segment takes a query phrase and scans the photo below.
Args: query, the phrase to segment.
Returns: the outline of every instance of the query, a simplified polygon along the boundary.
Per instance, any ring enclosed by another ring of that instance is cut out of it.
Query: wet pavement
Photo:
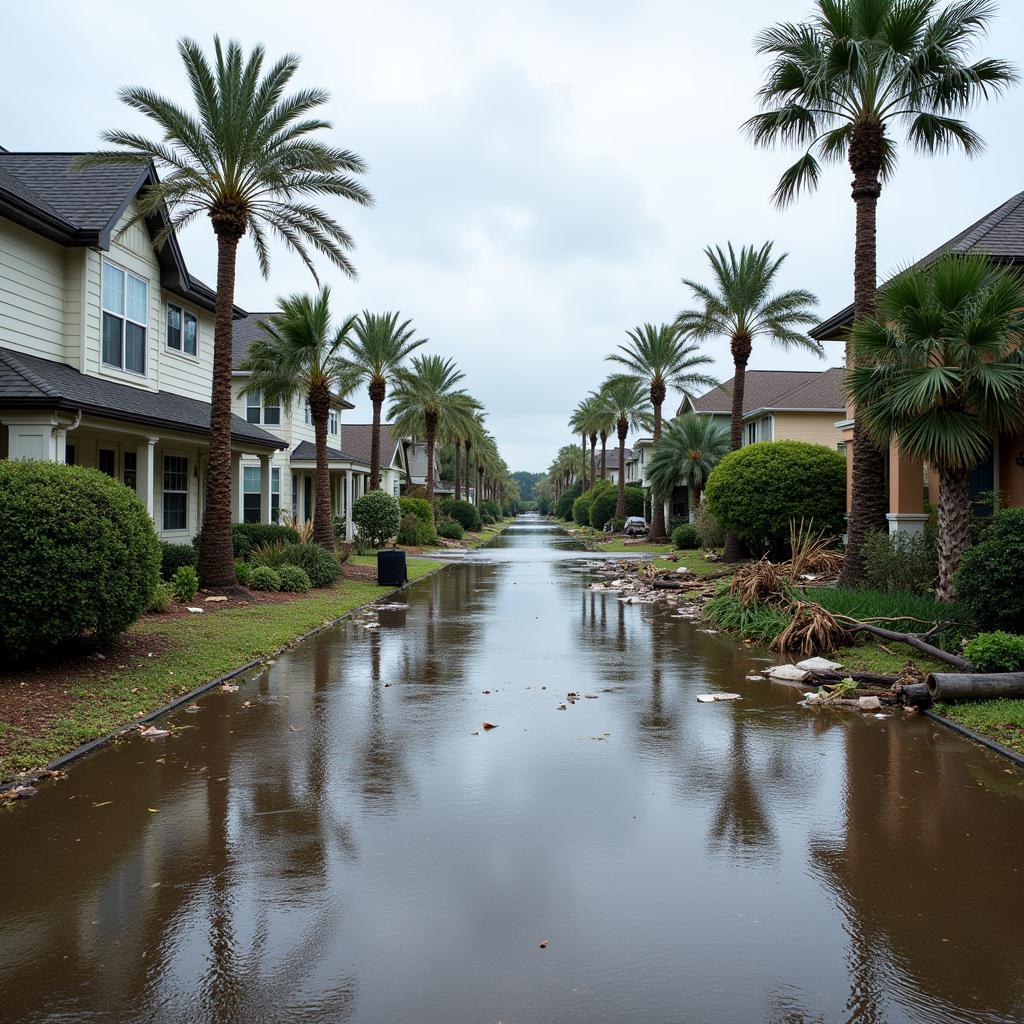
[[[759,661],[749,651],[652,605],[625,606],[615,595],[584,590],[597,565],[557,530],[526,517],[485,548],[383,602],[379,611],[326,630],[232,692],[206,695],[197,713],[175,712],[169,740],[129,739],[72,765],[69,777],[0,812],[0,859],[4,880],[0,937],[0,1022],[578,1022],[1004,1022],[1024,1020],[1024,774],[928,721],[804,711],[790,688],[742,679]],[[701,704],[695,695],[715,689],[740,692],[740,702]],[[557,710],[570,690],[593,695]]]

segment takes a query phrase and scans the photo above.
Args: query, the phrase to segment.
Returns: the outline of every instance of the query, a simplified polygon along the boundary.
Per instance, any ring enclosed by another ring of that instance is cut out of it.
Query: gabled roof
[[[988,256],[997,261],[1015,264],[1024,262],[1024,192],[1019,192],[915,263],[914,267],[927,267],[945,252],[980,254]],[[843,330],[852,324],[854,308],[851,304],[814,328],[810,333],[816,340],[834,340],[841,337]]]
[[[748,370],[745,375],[743,415],[746,416],[756,411],[770,411],[841,412],[846,408],[841,389],[842,367],[834,367],[824,371]],[[685,401],[679,412],[690,410],[703,414],[731,415],[733,378],[697,398],[689,406]]]
[[[369,465],[372,453],[372,424],[350,424],[342,421],[341,434],[346,448],[359,456],[361,461]],[[382,423],[380,427],[380,448],[382,467],[389,468],[393,460],[395,452],[404,439],[393,431],[392,424]]]
[[[314,443],[307,441],[302,441],[290,452],[290,462],[316,462],[316,448]],[[327,447],[328,462],[337,462],[352,463],[369,466],[368,461],[362,459],[351,453],[344,452],[338,449]]]
[[[262,321],[273,320],[277,314],[273,312],[251,312],[235,318],[232,325],[232,369],[236,372],[243,372],[242,365],[252,343],[266,334],[261,326]],[[335,402],[341,409],[354,409],[354,405],[346,400],[335,397]]]
[[[96,416],[205,436],[209,434],[210,404],[165,391],[154,392],[83,373],[66,364],[0,347],[0,403],[6,408],[42,408],[80,411]],[[261,428],[233,414],[230,433],[235,440],[262,448],[285,448],[285,443]]]
[[[611,448],[607,448],[605,464],[607,470],[618,469],[619,463],[619,455],[618,446]],[[624,448],[624,460],[627,464],[633,458],[633,450],[629,447]],[[598,456],[598,461],[600,460],[600,456]]]
[[[59,244],[71,247],[88,246],[109,250],[114,230],[142,187],[157,180],[155,167],[112,164],[76,170],[74,164],[84,153],[7,152],[0,149],[0,215]],[[161,266],[161,285],[208,310],[213,310],[215,291],[188,273],[176,238],[172,235],[156,254]],[[166,216],[160,215],[146,220],[152,238],[167,224]],[[236,316],[245,312],[235,306]]]

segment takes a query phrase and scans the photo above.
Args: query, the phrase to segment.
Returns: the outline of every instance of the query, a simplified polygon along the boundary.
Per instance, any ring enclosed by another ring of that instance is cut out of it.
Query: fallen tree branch
[[[865,631],[885,639],[904,643],[929,656],[955,666],[967,672],[972,672],[974,667],[968,660],[927,643],[917,634],[892,631],[842,615],[834,616],[848,632]]]

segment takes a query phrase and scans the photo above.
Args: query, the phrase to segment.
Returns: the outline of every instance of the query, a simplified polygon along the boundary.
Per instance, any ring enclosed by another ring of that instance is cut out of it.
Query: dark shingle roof
[[[0,348],[0,404],[7,408],[59,408],[87,413],[115,420],[122,420],[207,436],[209,432],[210,404],[165,391],[154,392],[82,373],[70,366],[35,356]],[[239,441],[266,448],[284,448],[285,444],[261,428],[233,414],[231,426],[232,437]]]
[[[915,267],[926,267],[945,252],[982,254],[1000,262],[1019,263],[1024,262],[1024,192],[1019,192],[916,262]],[[851,304],[817,326],[809,333],[818,340],[834,339],[853,322],[853,308]]]
[[[619,465],[619,455],[618,446],[607,448],[605,464],[607,470],[617,469]],[[627,464],[633,457],[633,450],[629,447],[624,448],[624,460]],[[597,460],[600,461],[600,455]]]
[[[341,435],[347,449],[355,453],[363,463],[369,464],[372,452],[372,424],[351,424],[342,422],[341,427]],[[389,467],[397,446],[402,439],[393,433],[392,424],[382,423],[380,427],[380,454],[383,468]]]
[[[314,443],[307,441],[301,441],[290,454],[290,460],[294,462],[316,462],[316,449]],[[338,462],[355,463],[361,465],[369,465],[368,460],[364,460],[351,453],[347,453],[335,448],[327,447],[328,462]]]
[[[837,367],[822,371],[748,370],[745,377],[743,415],[760,409],[842,411],[845,405],[841,390],[842,368]],[[731,414],[732,378],[696,399],[692,403],[693,411],[706,414]]]

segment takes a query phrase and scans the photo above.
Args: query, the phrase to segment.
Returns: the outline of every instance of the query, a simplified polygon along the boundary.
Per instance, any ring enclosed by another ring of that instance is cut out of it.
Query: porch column
[[[353,487],[352,472],[350,468],[345,471],[345,480],[344,484],[345,492],[344,498],[345,514],[345,537],[346,541],[352,541],[354,534],[352,515],[353,493]]]
[[[136,451],[137,472],[136,477],[136,494],[145,505],[148,515],[155,520],[155,478],[156,474],[155,449],[158,437],[148,437],[145,442],[137,446]]]
[[[902,532],[921,533],[927,521],[927,516],[924,511],[924,469],[922,460],[902,456],[896,446],[892,444],[889,451],[889,510],[887,517],[890,533]]]
[[[233,523],[240,523],[242,519],[242,506],[243,472],[240,452],[231,451],[231,514]]]
[[[259,455],[260,463],[260,486],[261,490],[260,521],[265,524],[272,523],[272,514],[271,507],[272,501],[271,472],[272,455]]]

